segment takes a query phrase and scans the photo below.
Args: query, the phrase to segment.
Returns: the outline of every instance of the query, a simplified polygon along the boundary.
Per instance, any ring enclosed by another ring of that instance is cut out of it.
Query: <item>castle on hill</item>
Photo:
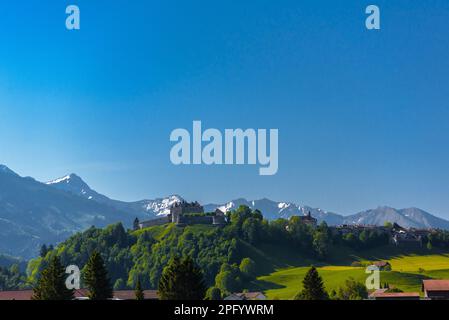
[[[182,201],[184,202],[176,203],[170,207],[170,212],[167,216],[147,221],[140,221],[136,218],[134,222],[134,230],[142,229],[154,226],[164,225],[169,223],[173,223],[179,226],[193,225],[197,224],[217,226],[221,226],[227,224],[225,213],[218,209],[212,214],[204,214],[204,208],[197,202],[188,203],[190,202]]]

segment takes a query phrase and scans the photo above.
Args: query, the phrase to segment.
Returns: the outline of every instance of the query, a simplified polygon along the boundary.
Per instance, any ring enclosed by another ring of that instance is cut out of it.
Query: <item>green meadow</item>
[[[299,257],[292,256],[288,257],[279,257],[273,271],[266,275],[259,276],[253,284],[253,289],[265,292],[270,299],[292,299],[302,288],[302,280],[311,265],[315,265],[323,279],[327,291],[336,290],[343,285],[347,279],[352,278],[363,283],[368,275],[363,267],[355,267],[351,266],[354,262],[367,263],[380,260],[390,262],[393,271],[382,271],[380,281],[405,292],[421,292],[422,279],[449,279],[449,252],[434,250],[421,249],[413,251],[409,251],[395,247],[387,246],[361,254],[353,252],[347,249],[335,248],[329,258],[330,263],[321,263],[317,261],[304,260]]]

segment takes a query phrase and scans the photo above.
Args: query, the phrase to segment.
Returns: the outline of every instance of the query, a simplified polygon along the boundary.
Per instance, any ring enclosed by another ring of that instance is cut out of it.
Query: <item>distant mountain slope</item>
[[[24,179],[3,165],[0,170],[0,252],[16,256],[29,257],[35,255],[40,245],[46,243],[54,244],[65,239],[75,232],[84,230],[92,225],[105,226],[113,222],[122,221],[129,226],[133,219],[128,213],[98,202],[89,200],[71,193],[59,190],[28,177]]]
[[[84,230],[92,225],[100,227],[117,222],[122,222],[125,226],[130,227],[135,217],[142,219],[149,219],[168,214],[171,206],[184,200],[176,194],[165,198],[127,202],[111,199],[95,191],[76,174],[72,174],[46,183],[42,183],[28,177],[21,177],[7,167],[0,165],[0,253],[8,254],[27,258],[36,254],[41,244],[56,244],[76,232]],[[224,204],[213,204],[205,205],[205,212],[214,211],[217,207],[224,211],[230,211],[243,204],[253,209],[259,209],[267,219],[287,218],[297,215],[304,215],[310,212],[319,222],[326,221],[328,225],[351,224],[383,225],[386,221],[395,222],[404,227],[449,229],[449,222],[417,208],[399,209],[384,207],[365,211],[349,216],[344,216],[317,208],[302,206],[289,202],[278,202],[267,199],[250,201],[240,198]]]
[[[436,217],[425,211],[417,208],[397,209],[389,207],[378,207],[380,208],[364,211],[351,216],[345,217],[344,223],[349,224],[380,225],[383,225],[386,221],[396,223],[404,227],[411,228],[409,227],[420,228],[437,228],[449,230],[449,221]]]
[[[211,204],[205,206],[206,211],[212,211],[218,208],[225,212],[233,210],[237,208],[241,205],[245,205],[253,209],[257,209],[261,211],[267,219],[288,218],[295,215],[304,215],[310,212],[319,222],[324,221],[329,225],[353,224],[370,225],[377,225],[381,226],[388,222],[397,223],[402,226],[408,228],[436,228],[449,230],[449,221],[436,217],[425,211],[416,208],[400,209],[396,209],[388,207],[378,207],[380,208],[365,211],[349,216],[345,216],[330,212],[317,208],[313,208],[306,206],[301,206],[293,203],[285,202],[277,202],[267,199],[250,201],[240,198],[221,205]]]
[[[154,218],[160,215],[167,215],[171,206],[175,203],[178,203],[184,200],[180,196],[174,195],[164,198],[160,198],[152,200],[144,200],[132,202],[127,202],[111,199],[106,196],[101,194],[90,188],[88,184],[83,181],[80,177],[75,174],[70,174],[70,175],[45,183],[54,188],[74,194],[90,200],[105,204],[122,211],[126,211],[130,216],[134,216],[140,218],[145,218],[149,219]]]

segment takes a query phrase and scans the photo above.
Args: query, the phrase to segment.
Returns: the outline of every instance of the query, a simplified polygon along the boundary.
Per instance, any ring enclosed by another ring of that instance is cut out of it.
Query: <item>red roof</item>
[[[136,299],[135,292],[134,290],[122,290],[118,291],[114,291],[114,299],[119,300],[134,300]],[[146,300],[158,300],[158,294],[156,290],[144,290],[143,292]]]
[[[370,297],[375,298],[409,298],[407,297],[414,298],[419,298],[420,296],[420,294],[416,292],[403,292],[399,293],[393,292],[389,293],[384,291],[385,290],[377,290],[371,294]]]
[[[0,291],[0,300],[31,300],[32,294],[33,296],[33,291],[31,290],[23,290],[19,291]]]
[[[249,300],[254,300],[258,298],[262,298],[266,296],[261,292],[245,292],[243,293],[236,293],[236,295],[242,298]]]
[[[374,265],[378,267],[384,267],[388,265],[390,265],[390,263],[385,261],[376,261],[378,262],[374,262]]]
[[[18,291],[0,291],[0,300],[31,300],[33,294],[33,290],[22,290]],[[135,300],[135,290],[121,290],[119,291],[114,291],[114,299],[119,300]],[[152,300],[158,300],[158,295],[156,290],[145,290],[144,295],[145,299]],[[76,290],[74,295],[76,299],[80,299],[88,297],[88,289],[79,289],[81,290]]]
[[[428,291],[449,291],[449,280],[423,280],[423,290]]]

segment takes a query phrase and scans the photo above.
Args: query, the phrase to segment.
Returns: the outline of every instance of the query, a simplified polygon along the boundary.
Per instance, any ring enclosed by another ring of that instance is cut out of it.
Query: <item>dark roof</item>
[[[430,291],[449,291],[449,280],[423,280],[423,290]]]

